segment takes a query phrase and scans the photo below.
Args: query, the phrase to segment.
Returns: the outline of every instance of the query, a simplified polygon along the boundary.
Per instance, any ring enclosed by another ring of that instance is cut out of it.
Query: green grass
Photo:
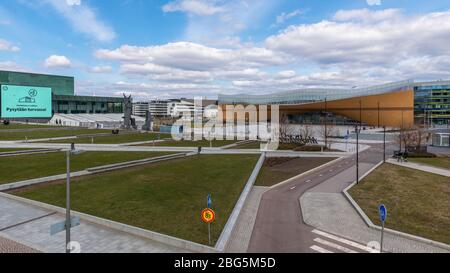
[[[266,158],[263,166],[256,180],[255,185],[260,186],[272,186],[288,179],[324,164],[331,161],[336,158],[326,158],[322,157],[312,158],[285,158]]]
[[[378,206],[382,203],[386,205],[388,212],[388,216],[385,225],[389,228],[416,235],[430,239],[446,243],[450,243],[450,178],[395,165],[389,164],[384,164],[375,170],[349,191],[351,195],[368,216],[375,224],[381,225],[378,214]]]
[[[13,132],[0,132],[0,141],[24,140],[26,136],[29,139],[36,139],[49,138],[64,137],[81,135],[86,134],[111,133],[111,130],[89,129],[64,129],[60,130],[41,130],[35,131]]]
[[[249,143],[248,143],[235,146],[236,147],[230,147],[230,149],[260,149],[261,143],[262,142],[254,141]]]
[[[437,157],[433,158],[408,158],[408,162],[409,161],[416,163],[428,165],[435,167],[447,169],[450,169],[450,157]]]
[[[148,141],[161,139],[170,137],[170,134],[146,133],[132,133],[128,134],[122,134],[105,136],[101,136],[93,137],[94,139],[93,143],[100,144],[111,144],[128,143],[133,142]],[[92,137],[79,137],[75,139],[57,140],[51,142],[58,143],[77,143],[82,144],[80,143],[88,144],[92,143]]]
[[[210,147],[210,141],[206,140],[192,141],[185,140],[177,141],[173,140],[171,141],[167,141],[156,143],[155,142],[155,146],[159,146],[180,147],[199,147],[197,146],[206,147]],[[212,143],[212,147],[219,147],[231,144],[232,144],[238,141],[235,140],[213,140]],[[148,144],[145,146],[151,146],[154,144]]]
[[[208,244],[208,229],[207,224],[203,223],[200,216],[201,210],[205,208],[207,194],[212,193],[212,207],[216,213],[216,221],[211,224],[212,242],[216,242],[258,159],[258,155],[202,155],[186,158],[162,162],[84,177],[74,178],[71,188],[72,208],[77,211],[173,236],[204,244]],[[65,206],[65,186],[63,180],[62,182],[34,186],[16,191],[12,193],[23,197],[63,207]]]
[[[10,183],[25,180],[66,173],[66,154],[63,152],[55,152],[53,153],[37,154],[0,157],[0,184]],[[71,157],[71,171],[79,171],[91,167],[123,162],[168,154],[170,153],[150,152],[87,152]]]

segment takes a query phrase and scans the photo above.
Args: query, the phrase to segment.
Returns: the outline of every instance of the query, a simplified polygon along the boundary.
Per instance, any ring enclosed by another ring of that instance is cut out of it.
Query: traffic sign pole
[[[202,221],[208,224],[208,240],[210,246],[211,244],[211,221],[212,223],[215,219],[215,214],[213,210],[209,208],[207,208],[203,210],[201,214],[202,218]],[[210,198],[208,198],[208,205],[210,205]]]
[[[380,249],[380,253],[384,252],[383,251],[383,243],[384,227],[384,222],[383,220],[382,225],[381,238]]]
[[[208,223],[208,235],[209,245],[211,245],[211,225],[212,224]]]
[[[384,228],[385,222],[387,215],[387,209],[385,205],[383,204],[382,203],[379,207],[379,211],[380,219],[382,223],[381,237],[380,248],[380,253],[384,252],[383,251],[383,246]]]

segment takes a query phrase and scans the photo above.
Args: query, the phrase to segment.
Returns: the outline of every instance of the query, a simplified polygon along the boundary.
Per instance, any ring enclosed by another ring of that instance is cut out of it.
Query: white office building
[[[168,107],[168,102],[169,104],[170,100],[157,99],[155,100],[151,100],[149,103],[149,110],[153,117],[165,117],[169,116]]]
[[[149,103],[147,102],[135,102],[137,103],[133,103],[132,111],[132,115],[136,116],[145,117],[146,113],[149,109]]]

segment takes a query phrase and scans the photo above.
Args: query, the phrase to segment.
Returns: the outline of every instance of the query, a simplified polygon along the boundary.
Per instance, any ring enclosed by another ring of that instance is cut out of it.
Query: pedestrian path
[[[324,253],[379,253],[379,245],[373,243],[374,247],[369,247],[347,239],[319,230],[315,229],[311,232],[317,237],[313,239],[314,244],[309,247],[315,252]]]
[[[0,196],[0,232],[11,239],[5,243],[11,246],[11,241],[17,239],[23,244],[37,247],[45,252],[56,253],[61,253],[65,252],[65,232],[50,236],[50,226],[54,224],[65,220],[65,215],[14,200],[4,196]],[[148,239],[82,220],[80,225],[72,229],[72,240],[80,243],[82,253],[165,253],[167,252],[174,253],[186,252],[186,250],[178,248]]]
[[[450,177],[450,170],[448,170],[441,168],[431,166],[412,162],[397,162],[397,160],[391,158],[387,160],[387,162],[392,164],[410,168],[418,170],[432,173],[444,176]]]

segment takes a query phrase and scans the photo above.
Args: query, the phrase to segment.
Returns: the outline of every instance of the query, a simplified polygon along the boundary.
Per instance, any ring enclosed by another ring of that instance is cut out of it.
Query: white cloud
[[[81,5],[81,0],[66,0],[66,2],[69,6],[78,5],[78,6]]]
[[[70,68],[72,64],[70,60],[65,56],[55,55],[51,55],[45,60],[44,65],[45,67],[50,68]]]
[[[20,47],[17,46],[8,41],[1,39],[0,40],[0,51],[7,51],[14,52],[18,52],[20,51]]]
[[[89,72],[94,73],[109,73],[113,71],[111,70],[113,70],[111,66],[95,66],[91,68],[90,67]]]
[[[281,71],[277,73],[277,76],[280,78],[293,78],[296,74],[296,72],[291,70],[287,70],[285,71]]]
[[[261,24],[279,3],[278,1],[244,0],[229,0],[225,1],[219,0],[213,0],[209,1],[204,1],[217,8],[220,8],[220,12],[217,12],[211,16],[188,16],[188,22],[184,33],[183,40],[195,42],[210,45],[218,45],[217,41],[222,41],[227,37],[235,37],[243,31],[249,28],[256,28]]]
[[[376,11],[372,11],[368,9],[358,9],[354,10],[340,10],[335,13],[333,19],[337,21],[362,21],[368,23],[392,19],[398,16],[402,17],[401,10],[397,9],[387,9]]]
[[[126,64],[122,68],[127,72],[142,72],[157,73],[164,72],[162,67],[176,69],[197,71],[222,70],[232,70],[236,67],[251,66],[278,65],[286,62],[285,56],[264,48],[258,48],[254,47],[234,49],[221,49],[210,47],[195,43],[185,42],[179,42],[156,46],[141,47],[126,45],[113,50],[101,49],[95,52],[96,57],[103,59],[120,61]]]
[[[377,5],[381,5],[381,3],[382,5],[381,0],[366,0],[367,4],[371,6]]]
[[[285,23],[285,21],[289,20],[289,19],[297,16],[303,14],[303,11],[299,10],[301,9],[297,9],[289,13],[284,12],[277,16],[275,24],[271,25],[274,26],[279,25]]]
[[[112,27],[108,25],[104,22],[100,20],[94,10],[86,4],[82,4],[80,0],[43,0],[49,4],[69,22],[76,31],[87,35],[92,38],[102,42],[107,42],[113,40],[116,36],[116,35]]]
[[[167,3],[162,9],[165,12],[185,12],[189,14],[200,15],[205,16],[217,14],[226,11],[223,7],[215,5],[215,1],[197,0],[178,0]]]
[[[115,84],[110,90],[131,90],[139,95],[148,94],[170,97],[189,97],[195,95],[213,96],[218,93],[237,93],[258,94],[302,88],[321,87],[340,87],[365,86],[412,78],[419,79],[429,79],[450,78],[450,52],[450,30],[449,11],[415,15],[406,15],[399,9],[389,9],[373,11],[365,9],[357,10],[340,10],[329,19],[314,23],[290,26],[278,33],[267,38],[263,43],[256,46],[252,43],[244,44],[239,41],[226,47],[207,45],[195,42],[179,42],[160,45],[140,46],[124,45],[114,49],[101,49],[94,52],[97,58],[118,62],[123,81]]]
[[[16,63],[12,61],[0,61],[0,70],[15,71],[20,71],[24,72],[28,70],[24,68]]]
[[[372,12],[364,10],[340,11],[334,16],[340,20],[332,21],[323,21],[318,23],[306,25],[290,26],[282,32],[266,39],[266,46],[273,51],[281,51],[293,55],[298,59],[311,61],[323,65],[349,63],[356,65],[365,65],[396,64],[400,60],[411,57],[425,55],[445,55],[450,54],[450,41],[446,37],[450,37],[450,11],[437,13],[431,13],[419,16],[404,16],[397,11],[389,10],[382,12]],[[366,14],[378,20],[361,20],[361,14]]]

